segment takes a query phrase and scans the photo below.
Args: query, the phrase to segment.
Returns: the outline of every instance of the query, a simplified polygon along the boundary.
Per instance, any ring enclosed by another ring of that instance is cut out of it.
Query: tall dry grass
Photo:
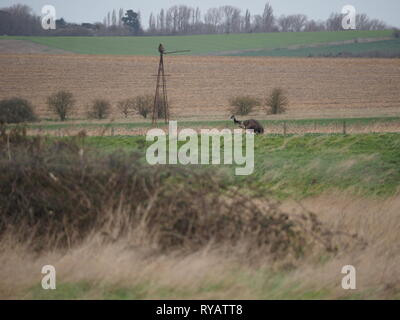
[[[199,250],[191,252],[174,251],[163,255],[146,240],[146,235],[138,231],[127,234],[115,241],[105,243],[101,233],[94,233],[78,245],[68,250],[47,250],[40,253],[34,253],[28,244],[17,242],[11,234],[0,243],[0,271],[2,275],[0,285],[0,294],[2,298],[33,298],[31,288],[40,286],[41,270],[42,265],[53,264],[57,271],[57,283],[90,283],[91,287],[78,298],[103,299],[107,290],[127,289],[132,291],[139,290],[137,298],[155,299],[159,298],[226,299],[280,299],[329,298],[390,299],[399,298],[400,286],[400,253],[397,245],[400,239],[399,233],[400,221],[399,217],[400,201],[398,197],[384,201],[355,198],[340,194],[322,196],[304,201],[303,206],[316,211],[325,225],[353,233],[358,233],[363,240],[356,245],[348,238],[347,248],[343,248],[337,254],[324,257],[320,252],[310,252],[305,258],[295,261],[291,259],[272,260],[270,256],[258,250],[257,259],[249,259],[246,246],[205,246]],[[342,267],[349,264],[355,266],[357,273],[357,289],[346,291],[341,288]],[[298,209],[298,204],[287,202],[282,205],[284,210]]]

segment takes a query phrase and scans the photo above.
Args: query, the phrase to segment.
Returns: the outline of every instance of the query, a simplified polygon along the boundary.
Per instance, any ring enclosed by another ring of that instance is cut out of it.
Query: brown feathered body
[[[260,134],[264,133],[264,129],[262,125],[256,120],[252,119],[247,120],[243,121],[242,120],[242,124],[244,128],[245,129],[253,129],[255,133],[259,133]]]
[[[230,117],[234,122],[234,123],[239,125],[241,128],[246,129],[244,130],[251,129],[255,131],[253,132],[260,134],[264,133],[264,129],[262,125],[256,120],[252,119],[242,121],[238,121],[235,117],[234,115]]]

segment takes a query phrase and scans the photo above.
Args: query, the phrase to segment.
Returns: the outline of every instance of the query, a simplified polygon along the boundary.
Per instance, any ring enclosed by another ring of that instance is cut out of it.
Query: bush
[[[400,30],[398,29],[394,29],[393,32],[393,37],[398,38],[400,38]]]
[[[134,110],[140,115],[144,118],[148,118],[147,117],[152,111],[152,109],[154,105],[154,97],[151,95],[140,95],[142,96],[137,96],[134,100]],[[158,117],[160,117],[160,113],[159,111],[158,113]],[[162,117],[164,113],[161,113]]]
[[[266,101],[266,105],[270,108],[267,113],[274,114],[278,114],[283,113],[287,110],[285,108],[289,103],[288,98],[287,98],[283,89],[279,88],[275,88],[267,99]]]
[[[135,106],[135,99],[129,98],[128,99],[122,100],[117,103],[117,107],[119,111],[123,114],[125,118],[127,118],[131,110],[133,110]]]
[[[99,119],[103,119],[107,118],[110,113],[111,109],[111,105],[109,101],[104,99],[97,99],[93,101],[93,102],[87,115],[91,118]]]
[[[75,101],[71,92],[67,91],[59,91],[48,97],[47,101],[50,111],[54,112],[59,117],[61,121],[66,121],[67,117],[71,112],[75,104]]]
[[[30,102],[24,99],[18,98],[13,98],[9,99],[5,99],[0,101],[0,122],[9,123],[16,123],[36,121],[36,117],[33,110],[33,107]]]
[[[246,115],[250,113],[253,109],[256,106],[260,105],[260,101],[258,99],[248,96],[239,96],[234,98],[233,97],[230,101],[230,106],[231,104],[232,108],[231,110],[233,114]]]

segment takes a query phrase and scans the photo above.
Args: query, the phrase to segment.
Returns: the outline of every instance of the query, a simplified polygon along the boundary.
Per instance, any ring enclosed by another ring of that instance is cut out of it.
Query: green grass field
[[[163,43],[168,50],[179,50],[186,49],[191,50],[190,55],[195,55],[215,53],[226,51],[235,51],[257,49],[287,48],[287,46],[334,42],[362,38],[379,38],[391,36],[392,31],[386,30],[384,31],[356,31],[322,32],[280,33],[237,34],[217,35],[213,35],[142,37],[6,37],[0,37],[0,39],[15,39],[26,40],[50,47],[81,54],[103,54],[126,55],[157,55],[156,49],[159,43]]]
[[[356,195],[373,196],[392,196],[400,189],[400,134],[355,134],[351,135],[331,134],[316,134],[281,136],[283,135],[255,136],[255,166],[254,173],[249,176],[233,176],[235,165],[207,166],[217,170],[223,170],[231,180],[226,182],[241,185],[248,185],[249,189],[257,190],[262,193],[273,191],[278,197],[283,198],[293,197],[300,198],[318,195],[329,190],[336,190],[349,192]],[[113,153],[119,150],[126,152],[138,152],[144,154],[151,142],[146,142],[144,136],[107,136],[103,137],[87,137],[86,146],[94,147],[101,152]],[[179,146],[185,143],[179,141]]]
[[[388,40],[364,43],[358,43],[335,45],[322,45],[318,47],[313,47],[294,49],[283,48],[281,49],[275,49],[247,52],[243,52],[235,54],[230,54],[233,56],[274,56],[297,57],[306,57],[310,56],[313,57],[333,55],[334,56],[343,53],[349,53],[355,55],[366,53],[371,53],[394,54],[400,55],[400,39],[395,39],[391,40]]]

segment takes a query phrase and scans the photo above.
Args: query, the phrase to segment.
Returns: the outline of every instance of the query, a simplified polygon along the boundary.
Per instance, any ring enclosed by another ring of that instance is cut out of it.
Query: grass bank
[[[261,192],[269,192],[274,191],[280,198],[295,197],[299,198],[318,195],[330,190],[337,190],[349,192],[355,195],[359,195],[383,197],[392,196],[398,192],[400,184],[400,134],[394,133],[377,134],[336,135],[328,134],[286,135],[255,136],[255,165],[254,172],[251,176],[239,177],[233,175],[234,166],[211,166],[225,172],[229,180],[235,184],[244,184],[255,188]],[[114,152],[119,149],[128,152],[136,151],[143,154],[151,143],[146,141],[144,136],[106,136],[102,137],[87,137],[86,143],[102,152]],[[185,142],[179,142],[180,147]]]

